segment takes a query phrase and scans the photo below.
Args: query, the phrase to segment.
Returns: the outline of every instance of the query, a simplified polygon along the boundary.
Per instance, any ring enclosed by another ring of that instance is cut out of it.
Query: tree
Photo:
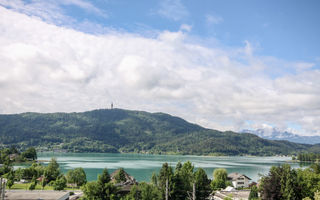
[[[126,177],[125,172],[123,168],[120,168],[115,176],[116,183],[125,182],[126,181]]]
[[[162,196],[161,192],[157,187],[150,184],[144,183],[140,183],[141,196],[141,200],[161,200],[163,199]]]
[[[258,195],[258,189],[255,185],[253,186],[252,186],[250,191],[249,198],[247,199],[252,200],[258,200],[259,196]]]
[[[108,184],[107,182],[104,186],[104,195],[103,199],[110,200],[114,198],[115,198],[115,196],[118,191],[117,187],[112,183],[110,181]]]
[[[28,189],[30,190],[34,190],[35,189],[37,184],[36,178],[35,175],[32,179],[31,183]]]
[[[213,190],[217,190],[222,188],[223,190],[227,185],[227,175],[228,177],[226,169],[220,168],[216,169],[215,169],[213,173],[213,177],[214,177],[213,181],[211,183],[211,187]]]
[[[154,186],[158,186],[158,178],[156,173],[154,172],[153,171],[151,179],[152,183]]]
[[[310,168],[303,169],[299,169],[295,172],[297,172],[297,180],[301,189],[301,193],[303,197],[308,197],[312,198],[314,194],[317,190],[320,190],[320,184],[319,186],[320,178],[320,174],[314,172],[316,171],[312,168],[314,166],[310,166]]]
[[[260,189],[261,193],[261,198],[264,199],[268,200],[275,199],[291,199],[289,200],[301,199],[304,197],[301,186],[299,186],[299,183],[297,177],[297,172],[288,165],[281,165],[283,166],[276,167],[272,167],[269,172],[268,176],[263,177],[261,181]]]
[[[34,147],[32,147],[28,148],[25,152],[22,153],[22,157],[29,159],[35,160],[37,159],[37,155],[36,151]]]
[[[9,172],[7,176],[7,185],[9,188],[10,190],[11,188],[14,184],[14,182],[15,174],[13,170]]]
[[[107,168],[105,168],[102,173],[102,174],[98,176],[98,180],[97,182],[99,186],[100,190],[99,197],[100,198],[103,200],[106,200],[111,198],[117,192],[117,188],[111,183],[110,182],[110,176],[108,171]]]
[[[187,196],[185,197],[190,197],[195,195],[194,192],[195,187],[194,186],[195,182],[194,177],[194,167],[190,161],[186,161],[182,166],[181,171],[183,179],[184,187],[184,191],[185,191]]]
[[[48,171],[44,170],[41,182],[42,190],[43,190],[47,183],[47,172]]]
[[[105,184],[106,183],[110,182],[111,179],[108,171],[107,168],[105,168],[102,173],[102,174],[98,176],[98,184],[102,185],[101,186]]]
[[[128,195],[126,195],[125,200],[139,200],[141,199],[139,191],[138,192],[138,187],[135,185],[133,185]]]
[[[60,174],[61,173],[59,168],[59,164],[58,164],[56,159],[54,158],[52,158],[45,170],[46,170],[46,173],[48,182],[56,180],[57,178]]]
[[[320,164],[318,163],[313,163],[310,167],[311,171],[312,169],[314,173],[319,174],[320,174]]]
[[[84,194],[86,199],[91,200],[103,200],[101,193],[102,190],[101,185],[94,181],[92,182],[88,182],[81,188]]]
[[[265,200],[280,199],[282,199],[281,190],[281,178],[278,174],[278,168],[273,166],[270,170],[268,176],[262,177],[261,182],[260,188],[261,192],[261,198]]]
[[[187,196],[187,191],[185,191],[185,188],[184,175],[182,171],[182,166],[181,162],[178,162],[175,169],[173,177],[173,187],[171,197],[172,195],[172,199],[179,200],[185,200]]]
[[[109,200],[114,199],[117,192],[118,192],[117,187],[114,186],[110,181],[110,176],[107,169],[105,168],[102,173],[102,174],[98,176],[98,181],[96,182],[89,182],[82,186],[82,189],[84,193],[86,198],[89,200]]]
[[[67,178],[68,183],[76,184],[77,187],[80,186],[84,185],[87,181],[86,178],[86,174],[82,167],[78,168],[76,168],[72,170],[70,170],[68,171],[66,176]]]
[[[195,173],[195,179],[196,195],[196,199],[205,199],[210,195],[211,191],[210,185],[210,181],[207,176],[206,172],[201,168],[199,168]]]
[[[56,181],[54,182],[53,187],[54,190],[63,190],[66,186],[67,181],[64,175],[60,175],[62,176],[58,177]]]
[[[187,199],[189,197],[193,195],[194,191],[194,188],[196,192],[196,181],[194,172],[194,167],[190,161],[186,161],[183,165],[179,162],[177,163],[172,180],[173,184],[172,188],[171,197],[172,199],[181,200]]]
[[[169,166],[168,163],[164,163],[162,166],[162,168],[160,170],[158,179],[160,190],[161,188],[162,193],[166,200],[167,200],[170,192],[172,188],[172,178],[173,174],[172,167]]]

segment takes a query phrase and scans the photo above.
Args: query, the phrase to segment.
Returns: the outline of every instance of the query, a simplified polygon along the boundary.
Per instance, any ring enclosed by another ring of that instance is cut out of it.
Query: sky
[[[320,135],[320,11],[320,1],[316,0],[241,0],[199,0],[90,0],[0,0],[0,114],[9,114],[27,112],[79,112],[110,107],[111,101],[118,108],[168,113],[180,117],[208,128],[237,131],[245,129],[273,128],[301,135]]]

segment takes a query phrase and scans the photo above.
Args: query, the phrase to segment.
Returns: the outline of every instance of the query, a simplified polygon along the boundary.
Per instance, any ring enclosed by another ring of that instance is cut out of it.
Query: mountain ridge
[[[260,129],[252,130],[246,129],[241,131],[241,133],[249,133],[254,134],[262,138],[270,140],[284,140],[296,143],[307,144],[320,144],[320,136],[302,136],[288,132],[289,131],[281,131],[275,128],[269,129],[267,130],[262,128]]]
[[[30,146],[34,146],[41,150],[48,150],[57,149],[74,152],[135,152],[139,153],[170,154],[217,155],[287,155],[311,150],[317,152],[319,148],[311,145],[291,143],[286,141],[274,141],[262,139],[255,135],[249,133],[241,134],[230,131],[224,132],[212,129],[208,129],[189,122],[181,118],[164,113],[159,112],[155,113],[120,109],[98,109],[93,111],[65,113],[61,112],[55,113],[39,113],[31,112],[18,114],[0,115],[0,140],[3,146],[16,145],[22,148]]]

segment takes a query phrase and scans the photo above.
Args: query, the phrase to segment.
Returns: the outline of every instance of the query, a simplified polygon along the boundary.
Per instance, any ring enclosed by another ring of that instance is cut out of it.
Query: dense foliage
[[[28,113],[9,115],[0,115],[0,145],[8,146],[14,144],[23,149],[34,145],[38,150],[49,151],[57,149],[75,152],[117,152],[162,153],[170,153],[204,155],[212,154],[219,155],[275,155],[280,154],[287,155],[311,150],[315,152],[319,152],[320,147],[316,146],[292,143],[285,141],[272,141],[263,139],[251,134],[240,134],[232,132],[222,132],[215,130],[206,129],[197,125],[189,123],[183,119],[162,113],[151,113],[118,109],[105,109],[79,113],[54,113],[50,114]]]
[[[83,199],[86,200],[103,200],[118,199],[117,194],[118,189],[117,188],[111,181],[110,176],[107,169],[105,168],[102,173],[102,174],[98,176],[98,180],[96,181],[89,182],[82,187],[83,193],[84,191],[84,195]]]
[[[17,182],[21,181],[29,183],[28,187],[26,189],[32,190],[36,189],[37,184],[43,189],[46,185],[52,186],[54,190],[62,190],[67,187],[67,183],[72,184],[72,188],[77,187],[84,185],[87,181],[86,178],[86,174],[82,168],[78,168],[72,169],[68,171],[66,176],[61,173],[58,162],[55,158],[52,158],[48,165],[46,166],[38,162],[34,161],[31,166],[24,168],[18,168],[15,171],[10,162],[9,164],[5,163],[0,169],[0,177],[3,177],[7,179],[7,186],[10,188]]]
[[[15,162],[24,162],[37,159],[37,153],[34,147],[30,147],[23,152],[22,153],[14,146],[9,147],[11,148],[0,148],[0,164],[7,164]]]
[[[72,169],[67,172],[66,177],[68,183],[76,186],[76,187],[84,185],[87,181],[85,172],[82,167],[78,168]]]
[[[228,182],[227,177],[228,175],[226,169],[222,168],[217,168],[219,169],[215,169],[213,173],[214,180],[211,182],[211,186],[213,190],[217,190],[226,188],[229,184],[230,185],[232,184]]]
[[[165,162],[157,175],[153,173],[152,182],[148,183],[143,182],[138,184],[131,185],[130,192],[122,193],[122,186],[115,179],[114,183],[111,179],[107,169],[104,169],[102,175],[99,175],[98,181],[89,182],[81,188],[85,195],[83,199],[92,199],[107,200],[111,199],[118,200],[162,200],[168,198],[168,199],[181,200],[189,199],[193,192],[197,200],[198,199],[206,199],[212,191],[210,187],[210,182],[204,170],[200,168],[196,171],[194,171],[194,166],[189,162],[183,163],[185,164],[178,163],[175,170]],[[108,188],[103,189],[104,187]]]
[[[297,157],[293,157],[293,160],[295,160],[295,159],[300,161],[303,162],[319,162],[320,158],[320,154],[318,153],[319,154],[313,153],[299,153]]]
[[[15,146],[11,146],[10,148],[6,148],[0,149],[0,176],[7,175],[8,181],[9,179],[8,185],[13,185],[14,177],[12,173],[13,169],[13,163],[20,163],[30,161],[32,161],[37,158],[37,154],[35,149],[32,147],[28,148],[26,151],[21,153]]]
[[[194,167],[190,161],[183,163],[178,162],[174,170],[167,164],[169,163],[164,163],[158,175],[154,174],[152,180],[153,185],[157,187],[161,192],[163,198],[164,200],[167,195],[169,199],[182,200],[188,199],[194,194],[197,199],[204,199],[208,197],[211,191],[210,185],[210,181],[207,176],[204,170],[200,168],[195,172]]]
[[[271,168],[267,176],[262,177],[260,187],[261,199],[266,200],[278,199],[281,200],[289,200],[312,199],[316,199],[317,193],[320,189],[320,168],[319,164],[314,164],[309,167],[305,169],[292,169],[288,164],[280,166]]]

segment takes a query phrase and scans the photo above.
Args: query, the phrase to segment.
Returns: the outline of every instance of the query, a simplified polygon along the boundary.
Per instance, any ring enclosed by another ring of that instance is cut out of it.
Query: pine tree
[[[199,168],[195,173],[195,174],[196,198],[199,199],[206,199],[208,197],[211,192],[210,184],[210,180],[209,180],[205,171],[201,168]]]
[[[159,186],[165,199],[168,199],[168,195],[169,196],[172,189],[172,182],[173,172],[172,167],[169,166],[168,163],[164,163],[162,166],[162,168],[160,170],[158,179],[159,183]]]

